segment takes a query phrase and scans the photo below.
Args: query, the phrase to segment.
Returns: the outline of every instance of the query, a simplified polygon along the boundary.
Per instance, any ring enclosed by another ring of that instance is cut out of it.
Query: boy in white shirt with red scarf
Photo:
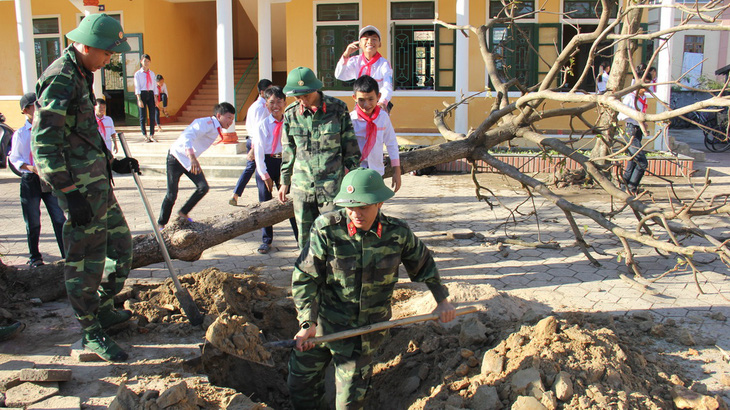
[[[379,30],[375,27],[370,25],[361,29],[359,33],[359,41],[349,44],[336,66],[335,73],[335,77],[342,81],[349,81],[359,78],[364,75],[368,75],[377,81],[378,87],[381,93],[378,102],[378,106],[389,112],[392,107],[391,101],[393,94],[393,71],[390,64],[378,51],[381,45],[381,36]],[[360,48],[361,52],[358,56],[349,56]]]
[[[361,154],[361,167],[375,170],[382,176],[385,170],[383,155],[383,145],[387,149],[393,173],[391,186],[396,193],[401,187],[401,170],[399,156],[399,148],[395,133],[387,111],[378,102],[382,98],[376,80],[365,74],[357,79],[353,85],[353,98],[356,103],[355,109],[350,114]]]

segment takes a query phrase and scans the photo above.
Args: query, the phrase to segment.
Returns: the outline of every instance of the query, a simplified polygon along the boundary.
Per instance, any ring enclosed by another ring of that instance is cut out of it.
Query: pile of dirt
[[[228,354],[256,362],[263,363],[268,363],[271,358],[271,354],[261,345],[261,333],[258,327],[240,316],[231,316],[227,314],[223,314],[214,321],[206,330],[206,340],[220,350]]]

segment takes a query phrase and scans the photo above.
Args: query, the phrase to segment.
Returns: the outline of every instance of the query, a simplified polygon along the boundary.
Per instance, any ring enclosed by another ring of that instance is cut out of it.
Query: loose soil
[[[682,385],[705,396],[705,402],[717,403],[704,386],[689,381],[673,358],[663,355],[669,341],[682,340],[684,330],[674,324],[655,324],[649,314],[618,318],[607,314],[566,313],[556,317],[534,310],[533,305],[495,290],[491,285],[449,283],[450,298],[458,305],[475,305],[480,313],[443,325],[434,322],[394,329],[375,357],[371,390],[365,408],[443,409],[448,408],[507,408],[532,396],[547,409],[667,409],[674,408],[673,397]],[[119,299],[136,314],[130,324],[116,331],[114,337],[131,355],[129,364],[80,363],[68,357],[68,347],[80,330],[62,302],[33,306],[25,302],[11,303],[7,312],[29,325],[22,336],[2,344],[0,375],[5,379],[22,367],[72,368],[74,380],[61,384],[61,394],[81,397],[84,408],[103,408],[110,404],[122,383],[138,397],[151,391],[160,392],[184,380],[188,390],[196,393],[197,401],[185,408],[226,408],[238,391],[267,407],[290,409],[286,387],[288,350],[265,351],[262,342],[291,338],[297,329],[294,306],[286,291],[261,282],[255,274],[231,274],[213,268],[179,278],[206,315],[203,327],[191,327],[182,314],[170,280],[159,286],[136,286],[125,289]],[[402,283],[397,287],[393,301],[393,319],[429,312],[435,305],[430,294],[418,284]],[[251,401],[241,405],[240,400],[229,408],[257,408]],[[271,367],[255,362],[270,361]]]

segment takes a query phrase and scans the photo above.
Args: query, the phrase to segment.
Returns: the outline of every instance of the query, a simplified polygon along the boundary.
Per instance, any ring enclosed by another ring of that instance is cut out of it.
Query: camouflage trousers
[[[321,214],[332,211],[335,207],[333,202],[325,202],[321,204],[316,201],[306,201],[302,199],[297,195],[293,193],[293,201],[294,215],[299,234],[298,239],[298,244],[300,249],[304,249],[305,245],[309,242],[310,232],[312,226],[315,219]]]
[[[113,296],[120,292],[131,268],[132,256],[132,240],[129,228],[112,190],[106,191],[87,191],[85,194],[94,214],[92,221],[85,226],[73,227],[69,220],[64,224],[63,233],[66,257],[65,262],[65,284],[70,303],[83,329],[88,329],[98,325],[97,315],[100,305],[111,307],[113,303]],[[65,196],[59,192],[59,202],[64,211],[69,211]]]
[[[327,409],[328,405],[325,397],[325,372],[330,362],[334,362],[336,391],[336,409],[340,410],[349,409],[363,409],[365,396],[368,390],[372,368],[372,356],[361,354],[359,338],[351,338],[359,345],[348,355],[344,355],[327,345],[319,345],[310,350],[302,352],[293,349],[288,366],[289,373],[287,382],[293,409]]]

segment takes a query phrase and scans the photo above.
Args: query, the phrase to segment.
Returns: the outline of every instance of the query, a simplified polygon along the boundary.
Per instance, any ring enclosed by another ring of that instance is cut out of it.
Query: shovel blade
[[[184,289],[174,293],[181,306],[182,309],[191,325],[196,326],[200,325],[204,322],[204,317],[200,311],[189,293]]]

